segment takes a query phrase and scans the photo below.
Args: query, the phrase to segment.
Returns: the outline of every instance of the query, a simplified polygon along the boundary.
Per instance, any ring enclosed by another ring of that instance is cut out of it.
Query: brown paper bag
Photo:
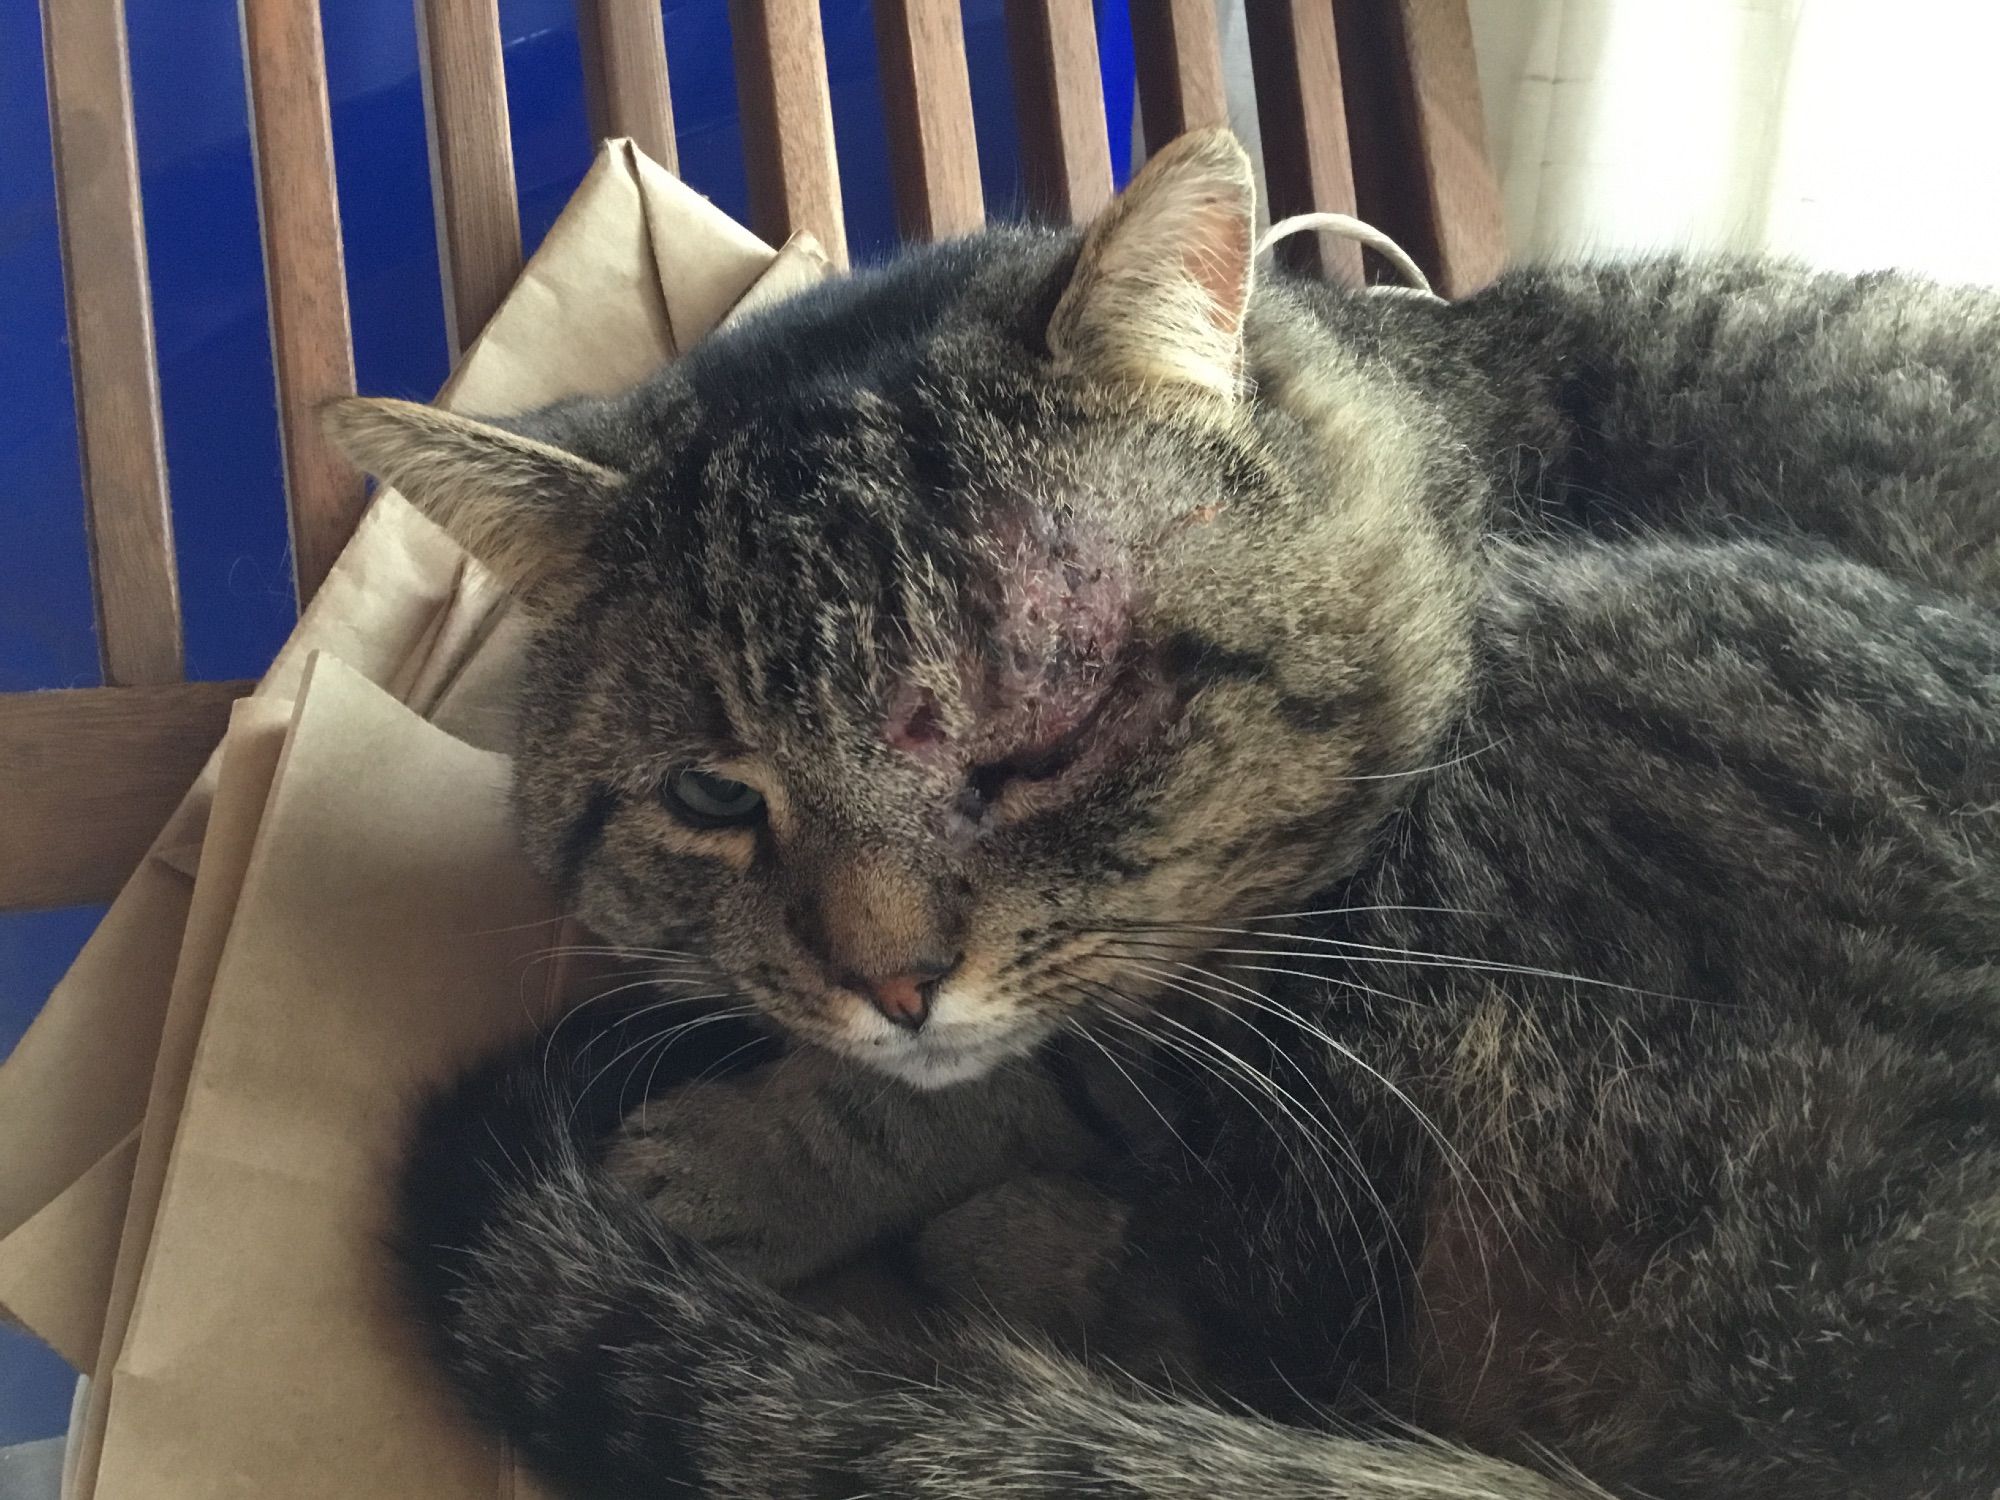
[[[511,1464],[500,1447],[462,1424],[394,1297],[383,1246],[393,1185],[413,1103],[475,1056],[550,1017],[555,965],[534,963],[559,915],[519,852],[507,806],[508,761],[450,736],[332,657],[313,657],[280,759],[260,725],[231,734],[172,1016],[211,981],[183,1096],[156,1101],[178,1120],[128,1329],[111,1378],[96,1490],[102,1500],[285,1500],[357,1496],[490,1497],[509,1493]],[[248,836],[248,859],[218,954],[205,919],[230,896],[230,863]]]
[[[258,696],[236,704],[219,756],[218,770],[189,911],[164,1022],[144,1126],[138,1140],[111,1283],[102,1302],[103,1335],[84,1363],[99,1374],[87,1392],[80,1421],[70,1435],[80,1483],[63,1493],[71,1500],[87,1500],[92,1488],[111,1386],[109,1375],[128,1328],[212,988],[295,705]]]
[[[151,1093],[219,763],[213,760],[26,1035],[0,1067],[0,1139],[26,1145],[0,1156],[0,1314],[16,1318],[87,1370],[105,1339],[103,1312],[112,1290],[141,1120]],[[826,262],[807,236],[775,253],[622,140],[608,143],[494,319],[470,349],[440,400],[459,409],[503,415],[572,394],[613,390],[635,382],[732,312],[784,295],[823,276]],[[470,745],[503,747],[522,627],[489,575],[391,491],[378,497],[256,693],[281,702],[294,696],[308,655],[321,648]]]

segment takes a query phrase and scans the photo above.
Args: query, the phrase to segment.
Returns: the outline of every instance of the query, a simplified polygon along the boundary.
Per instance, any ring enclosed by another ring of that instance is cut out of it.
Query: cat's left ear
[[[1218,127],[1183,135],[1161,150],[1090,226],[1070,282],[1056,307],[1046,335],[1052,353],[1088,374],[1109,380],[1189,386],[1232,400],[1241,395],[1244,363],[1243,322],[1253,280],[1255,187],[1250,161],[1231,133]]]
[[[624,475],[561,448],[498,427],[409,401],[347,397],[328,404],[319,414],[326,432],[356,466],[392,486],[536,607],[558,607],[581,584],[582,554],[595,524],[622,492]]]

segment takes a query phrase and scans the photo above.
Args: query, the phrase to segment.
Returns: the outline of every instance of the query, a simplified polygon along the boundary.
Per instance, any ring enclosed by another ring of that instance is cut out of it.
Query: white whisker
[[[1403,1088],[1320,1025],[1246,986],[1238,986],[1242,1003],[1293,1026],[1371,1076],[1420,1124],[1442,1155],[1448,1169],[1457,1181],[1479,1193],[1496,1222],[1505,1225],[1508,1219],[1456,1146],[1423,1108]],[[1509,1248],[1514,1248],[1510,1231]],[[1211,998],[1209,1004],[1221,1004]]]

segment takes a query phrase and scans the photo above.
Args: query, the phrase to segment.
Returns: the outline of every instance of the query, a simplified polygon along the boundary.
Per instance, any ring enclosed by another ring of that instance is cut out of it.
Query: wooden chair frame
[[[0,910],[48,908],[108,900],[129,874],[221,735],[230,705],[250,684],[186,682],[122,0],[42,0],[47,81],[103,688],[0,695]],[[1399,238],[1447,295],[1474,289],[1497,271],[1503,247],[1497,196],[1486,165],[1466,0],[1248,0],[1247,17],[1271,212],[1358,211]],[[361,514],[365,489],[317,431],[314,408],[355,385],[318,0],[239,0],[295,582],[302,605],[320,583]],[[496,0],[416,0],[448,334],[454,354],[482,327],[523,265]],[[823,40],[816,0],[730,0],[730,15],[753,229],[774,243],[808,229],[844,264],[846,249]],[[873,0],[892,178],[901,233],[913,241],[966,233],[985,218],[958,0]],[[1088,218],[1114,190],[1090,0],[1005,0],[1024,178],[1034,211],[1062,222]],[[677,165],[666,49],[659,0],[577,0],[589,119],[595,136],[629,135],[664,166]],[[1214,0],[1129,0],[1146,145],[1228,118]],[[1359,250],[1303,238],[1285,249],[1330,275],[1359,279]]]

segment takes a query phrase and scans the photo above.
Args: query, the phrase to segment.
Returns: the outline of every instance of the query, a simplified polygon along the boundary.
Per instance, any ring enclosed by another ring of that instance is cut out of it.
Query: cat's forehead
[[[761,421],[727,435],[712,451],[696,512],[669,556],[678,583],[674,605],[730,701],[744,741],[781,742],[824,756],[843,746],[865,760],[996,762],[1057,752],[1095,716],[1134,714],[1131,651],[1145,606],[1147,515],[1103,492],[1116,478],[1079,461],[1093,451],[1072,433],[941,431],[933,405],[873,388],[774,402]]]
[[[933,600],[991,591],[996,571],[1016,570],[1028,540],[1064,531],[1060,516],[1093,508],[1079,451],[1092,437],[1086,422],[1003,381],[943,380],[920,372],[909,378],[777,388],[753,410],[705,413],[697,435],[650,476],[650,559],[656,570],[678,577],[700,614],[744,608],[742,596],[782,587],[789,602],[911,605],[910,589]]]
[[[1120,539],[1083,516],[1015,503],[993,509],[977,538],[961,538],[957,554],[922,557],[885,531],[842,552],[803,549],[784,568],[722,570],[705,585],[701,687],[723,709],[707,727],[783,772],[786,780],[839,793],[858,775],[903,771],[911,781],[959,784],[973,767],[1004,765],[1042,776],[1131,747],[1166,710],[1153,664],[1139,647],[1139,584]]]
[[[912,250],[892,261],[825,282],[732,322],[690,350],[677,369],[703,401],[752,407],[783,390],[872,384],[930,350],[971,334],[974,348],[985,334],[1027,348],[1038,315],[1032,309],[1061,261],[1066,240],[1041,231],[1013,229]]]

